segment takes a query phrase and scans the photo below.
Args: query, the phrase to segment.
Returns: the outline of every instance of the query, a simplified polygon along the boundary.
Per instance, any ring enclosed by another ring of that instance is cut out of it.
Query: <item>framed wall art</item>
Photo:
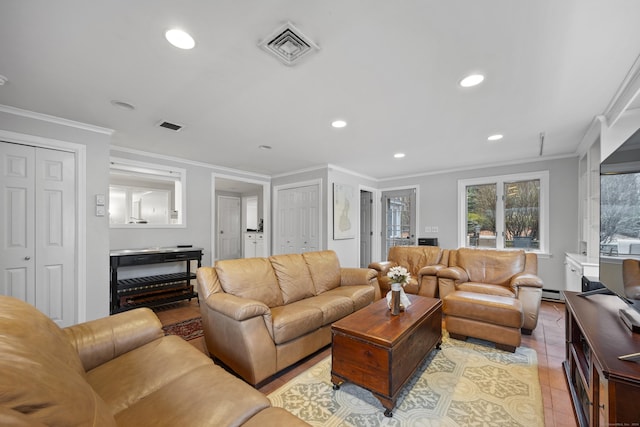
[[[355,215],[356,209],[355,190],[353,186],[343,184],[333,183],[333,236],[334,240],[348,239],[352,239],[356,237],[356,226]]]

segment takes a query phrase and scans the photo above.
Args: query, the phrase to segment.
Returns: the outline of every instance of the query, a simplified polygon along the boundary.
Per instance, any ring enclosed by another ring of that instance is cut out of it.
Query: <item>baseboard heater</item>
[[[544,300],[559,301],[564,301],[563,295],[562,295],[561,291],[557,290],[549,289],[544,289],[543,287],[542,292],[542,299]]]

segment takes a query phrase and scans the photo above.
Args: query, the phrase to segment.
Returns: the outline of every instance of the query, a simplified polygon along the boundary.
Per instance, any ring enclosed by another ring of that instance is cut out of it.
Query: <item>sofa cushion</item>
[[[193,346],[184,346],[183,339],[174,335],[170,335],[153,341],[120,356],[91,370],[87,374],[88,381],[94,389],[112,409],[113,414],[117,414],[149,395],[164,387],[195,369],[202,366],[211,366],[211,360]]]
[[[463,248],[457,250],[457,256],[456,261],[457,265],[465,270],[469,277],[469,281],[484,283],[490,283],[504,286],[508,286],[512,276],[523,271],[525,266],[525,255],[524,251],[509,251],[483,250]]]
[[[315,294],[315,290],[307,264],[301,254],[289,254],[285,255],[279,255],[268,257],[275,272],[282,295],[284,304],[286,304],[310,297]]]
[[[350,298],[353,303],[353,310],[354,312],[372,303],[375,297],[375,288],[368,285],[352,285],[350,286],[343,286],[327,291],[326,295],[338,295]]]
[[[47,425],[94,425],[107,426],[116,425],[113,417],[107,406],[94,392],[87,382],[79,357],[66,337],[65,333],[50,319],[31,305],[12,297],[0,296],[0,406],[22,413],[35,424],[40,423]]]
[[[334,251],[326,250],[327,251],[305,252],[303,256],[309,268],[315,289],[317,295],[340,286],[341,280],[340,264],[337,256]]]
[[[509,287],[501,285],[495,285],[487,283],[468,282],[464,282],[457,286],[457,290],[462,291],[484,294],[502,296],[508,297],[515,298],[515,294]]]
[[[351,298],[343,295],[335,294],[332,290],[317,296],[311,297],[301,301],[301,304],[307,305],[318,308],[322,311],[322,325],[326,325],[338,320],[354,311],[354,303]]]
[[[117,426],[130,426],[135,427],[149,425],[149,420],[153,420],[153,426],[213,426],[220,427],[240,425],[270,405],[268,398],[249,385],[239,380],[219,367],[209,363],[177,377],[151,393],[116,415]],[[158,412],[161,407],[162,417],[158,417]]]
[[[289,304],[272,308],[271,312],[272,316],[272,327],[270,331],[275,344],[281,344],[315,330],[322,326],[323,315],[322,311],[317,307],[303,304],[304,300]]]
[[[227,293],[240,297],[257,300],[265,304],[269,307],[279,306],[283,304],[282,292],[278,285],[278,281],[270,261],[266,258],[250,258],[246,259],[237,259],[217,261],[215,265],[216,272],[223,290]]]

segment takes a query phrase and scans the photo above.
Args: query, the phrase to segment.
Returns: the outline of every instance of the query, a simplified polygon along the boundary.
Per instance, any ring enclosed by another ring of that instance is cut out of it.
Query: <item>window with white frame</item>
[[[548,171],[458,180],[459,220],[459,247],[477,247],[501,249],[521,249],[544,253],[548,252]]]

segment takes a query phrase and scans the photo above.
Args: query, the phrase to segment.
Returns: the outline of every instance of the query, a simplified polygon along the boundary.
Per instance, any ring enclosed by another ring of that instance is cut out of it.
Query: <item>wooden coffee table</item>
[[[408,295],[411,303],[407,310],[396,316],[391,315],[384,298],[332,324],[332,361],[331,380],[336,390],[344,382],[350,382],[366,389],[379,399],[385,409],[384,416],[391,417],[398,396],[406,382],[410,379],[426,356],[435,348],[440,348],[442,337],[442,303],[440,299]]]

